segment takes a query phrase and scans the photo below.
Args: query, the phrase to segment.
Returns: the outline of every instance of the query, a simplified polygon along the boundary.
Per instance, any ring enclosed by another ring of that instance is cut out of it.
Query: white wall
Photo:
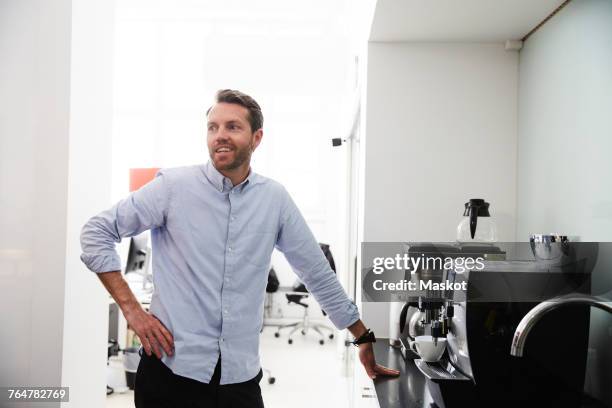
[[[452,241],[466,201],[470,198],[484,198],[491,203],[490,211],[497,223],[500,241],[515,239],[516,189],[517,92],[518,56],[516,52],[506,52],[502,44],[390,43],[371,42],[368,52],[367,102],[363,241]],[[388,303],[364,303],[363,308],[364,319],[381,337],[388,336]]]
[[[110,193],[109,88],[109,33],[104,29],[113,3],[90,0],[24,1],[14,0],[0,2],[0,167],[0,308],[3,312],[0,345],[3,355],[0,384],[30,386],[70,386],[70,402],[64,406],[102,407],[105,403],[106,331],[107,305],[98,279],[79,262],[79,230],[86,217],[100,210],[100,203],[109,203]],[[59,403],[37,403],[41,407],[59,406]]]
[[[0,114],[0,309],[2,313],[2,331],[0,342],[3,358],[0,380],[1,385],[58,386],[61,382],[66,239],[69,107],[70,35],[71,1],[67,0],[50,2],[43,0],[8,0],[0,3]],[[44,405],[39,406],[60,406],[56,404]]]
[[[579,236],[582,241],[612,241],[612,163],[609,156],[612,151],[612,122],[610,114],[612,108],[612,2],[605,0],[582,0],[571,2],[527,41],[520,55],[519,120],[518,219],[517,229],[519,238],[526,238],[530,233],[545,232],[557,232]],[[588,375],[586,390],[603,401],[608,406],[612,406],[612,348],[612,316],[598,310],[591,310],[590,357],[587,365]],[[608,264],[593,277],[593,289],[612,286],[612,258],[600,256],[599,265]]]

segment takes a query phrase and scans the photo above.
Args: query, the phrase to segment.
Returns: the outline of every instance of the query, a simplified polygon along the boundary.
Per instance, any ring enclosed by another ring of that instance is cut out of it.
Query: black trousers
[[[135,382],[134,399],[136,408],[263,408],[264,406],[259,385],[262,375],[262,371],[255,377],[248,381],[240,383],[223,385],[219,385],[221,370],[221,358],[217,363],[211,380],[208,384],[174,374],[166,365],[153,354],[149,356],[143,352],[137,371]]]

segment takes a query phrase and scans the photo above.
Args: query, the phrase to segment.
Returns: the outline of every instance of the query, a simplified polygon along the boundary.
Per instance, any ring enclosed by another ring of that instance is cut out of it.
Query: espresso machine
[[[414,345],[415,337],[423,335],[431,335],[434,342],[440,338],[447,338],[455,316],[456,305],[465,302],[465,293],[458,295],[454,290],[437,290],[427,289],[419,292],[418,296],[411,296],[401,310],[399,317],[400,336],[399,341],[403,358],[409,359],[417,357]],[[505,260],[506,252],[496,246],[477,243],[467,244],[459,244],[410,243],[405,245],[405,250],[409,257],[420,257],[429,259],[468,258],[475,258],[479,257],[485,260]],[[436,283],[464,281],[468,274],[457,274],[455,270],[425,266],[405,275],[405,279],[415,282],[422,281],[431,281]]]
[[[515,333],[522,319],[536,306],[545,300],[559,296],[588,296],[590,292],[590,271],[598,250],[590,243],[577,243],[572,246],[560,236],[551,247],[549,238],[547,255],[557,250],[557,254],[548,258],[542,255],[543,247],[534,236],[530,243],[503,244],[459,242],[446,244],[410,243],[405,245],[405,251],[411,256],[446,259],[451,258],[482,258],[484,268],[459,271],[455,268],[422,268],[406,273],[405,279],[460,282],[466,282],[467,290],[426,290],[408,298],[399,315],[400,337],[402,355],[413,362],[427,379],[428,388],[437,406],[441,408],[493,406],[506,407],[580,407],[586,367],[590,311],[588,306],[574,304],[570,307],[559,307],[543,316],[529,335],[529,341],[520,359],[510,353]],[[418,355],[414,346],[417,335],[431,335],[433,340],[444,338],[447,346],[442,358],[436,362],[427,362]],[[516,256],[527,251],[536,254],[535,259]]]

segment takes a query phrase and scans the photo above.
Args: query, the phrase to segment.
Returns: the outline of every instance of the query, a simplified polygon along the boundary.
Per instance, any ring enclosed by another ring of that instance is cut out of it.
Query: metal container
[[[565,256],[569,256],[569,241],[567,235],[555,234],[532,234],[530,237],[530,243],[532,251],[536,259],[540,261],[559,261]]]

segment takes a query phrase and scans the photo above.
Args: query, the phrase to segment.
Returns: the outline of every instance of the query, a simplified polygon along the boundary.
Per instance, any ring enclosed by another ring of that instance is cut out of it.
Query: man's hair
[[[244,107],[248,110],[248,119],[252,132],[255,132],[263,127],[263,115],[259,105],[252,97],[237,90],[225,89],[217,91],[215,99],[216,103],[226,103],[237,104]],[[207,116],[212,108],[212,107],[210,107],[206,112]]]

